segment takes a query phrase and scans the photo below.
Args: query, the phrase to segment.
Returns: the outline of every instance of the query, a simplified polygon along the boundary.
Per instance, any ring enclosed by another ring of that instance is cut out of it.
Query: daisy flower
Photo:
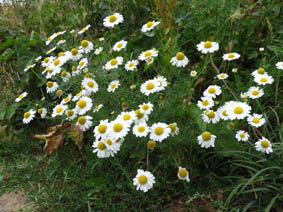
[[[92,111],[94,112],[98,112],[103,106],[103,104],[100,104],[94,107],[96,108]]]
[[[168,125],[164,123],[158,122],[159,123],[154,123],[150,128],[150,139],[152,139],[152,140],[161,142],[168,137],[171,132],[171,130],[168,126]]]
[[[256,128],[260,127],[265,124],[265,118],[264,120],[263,115],[258,114],[255,114],[248,116],[247,120],[250,125],[256,127]]]
[[[97,92],[99,88],[97,83],[94,79],[90,78],[84,78],[82,82],[83,87],[89,92],[92,93],[92,92],[95,93]]]
[[[115,80],[111,82],[110,83],[108,86],[107,91],[110,92],[114,92],[120,85],[119,81],[117,80]]]
[[[110,123],[109,128],[111,135],[112,135],[116,138],[121,138],[125,137],[130,129],[130,125],[126,122],[121,119],[117,119],[111,122]]]
[[[108,136],[103,139],[108,151],[112,152],[110,153],[112,157],[120,150],[121,143],[120,142],[116,142],[116,139],[114,137]]]
[[[88,53],[93,50],[93,48],[94,46],[92,42],[85,40],[81,41],[81,43],[80,50],[84,53]]]
[[[191,78],[192,77],[195,77],[197,74],[198,73],[194,70],[193,69],[190,73]]]
[[[54,56],[50,56],[50,57],[43,58],[45,59],[41,62],[41,66],[43,67],[45,67],[49,66],[50,62],[51,64],[55,58]]]
[[[37,113],[42,117],[40,118],[45,118],[47,114],[47,112],[46,108],[39,108],[37,111]]]
[[[248,97],[248,93],[246,92],[241,92],[240,95],[241,99],[247,99]]]
[[[94,136],[97,138],[95,139],[99,139],[108,135],[110,127],[109,126],[108,120],[101,120],[99,124],[100,125],[97,125],[94,129]]]
[[[87,25],[87,26],[81,29],[78,33],[78,34],[82,34],[86,31],[91,27],[91,25]]]
[[[247,141],[249,138],[249,134],[246,132],[242,130],[238,130],[240,131],[237,131],[235,138],[239,141]]]
[[[222,56],[223,60],[227,60],[230,61],[235,60],[239,58],[240,58],[240,54],[236,53],[227,53],[229,54],[225,54]]]
[[[249,115],[251,110],[251,106],[244,102],[231,101],[227,103],[227,114],[230,120],[238,119],[243,119]]]
[[[60,104],[65,104],[69,102],[72,98],[72,94],[68,94],[68,96],[63,99]]]
[[[55,106],[53,109],[52,115],[50,116],[55,117],[59,115],[62,115],[65,111],[67,107],[66,105],[60,105],[62,104]]]
[[[141,105],[139,105],[139,108],[140,112],[145,114],[148,115],[153,111],[153,103],[152,105],[149,101],[148,103],[144,103]]]
[[[66,119],[71,121],[72,119],[73,121],[76,116],[76,114],[75,110],[71,109],[67,109],[65,112],[65,115],[68,117]]]
[[[59,45],[63,44],[67,41],[65,40],[60,40],[55,44]]]
[[[137,115],[136,115],[135,111],[132,111],[128,112],[123,112],[116,118],[121,119],[125,122],[129,124],[131,124],[137,119]]]
[[[170,135],[174,136],[179,134],[179,128],[178,128],[176,123],[172,123],[167,126],[171,129],[169,130],[171,130]]]
[[[266,74],[264,75],[258,76],[260,75],[255,76],[254,81],[259,85],[261,85],[272,84],[274,80],[272,77],[273,76],[270,76]]]
[[[67,71],[62,71],[61,74],[60,74],[63,81],[63,82],[67,82],[71,77],[70,73],[66,72]]]
[[[52,93],[56,91],[58,89],[59,85],[58,86],[57,82],[47,81],[46,85],[47,93]]]
[[[198,136],[198,140],[199,146],[200,144],[202,148],[206,148],[213,147],[215,146],[215,142],[216,136],[211,134],[210,132],[206,131],[204,132],[200,135]]]
[[[252,99],[256,99],[264,95],[264,94],[263,90],[258,87],[253,87],[255,86],[251,87],[250,87],[247,93],[248,97]]]
[[[212,53],[218,50],[219,48],[219,44],[215,42],[208,41],[204,42],[203,41],[197,45],[197,50],[204,54],[211,53]]]
[[[76,125],[81,129],[79,130],[85,131],[89,129],[92,125],[92,117],[90,116],[79,116],[77,119]]]
[[[228,78],[228,75],[225,73],[221,73],[217,75],[217,77],[219,80],[223,80]]]
[[[114,26],[119,24],[123,22],[123,20],[124,20],[122,15],[118,13],[115,13],[111,15],[104,18],[103,23],[104,26],[108,28],[113,28]]]
[[[33,65],[28,65],[24,70],[24,72],[28,71],[30,69],[35,68],[33,67],[37,64],[31,64]]]
[[[138,61],[136,60],[130,60],[132,61],[128,61],[125,65],[125,69],[128,71],[132,71],[136,69],[138,64]]]
[[[103,48],[104,47],[98,47],[100,48],[96,48],[94,52],[95,55],[98,55],[102,52]]]
[[[153,150],[155,148],[156,144],[156,142],[151,140],[150,139],[147,143],[147,148],[151,150]]]
[[[83,90],[81,91],[74,96],[72,100],[75,101],[76,101],[80,98],[85,95],[85,90]]]
[[[72,76],[76,76],[80,74],[81,73],[81,69],[78,69],[77,66],[72,66]]]
[[[225,105],[223,106],[218,108],[217,113],[222,120],[228,120],[229,118],[227,114],[227,109]]]
[[[82,115],[84,114],[92,108],[93,104],[91,98],[90,98],[86,96],[82,97],[81,97],[77,103],[76,106],[75,111],[76,109],[76,113],[80,114],[78,115]]]
[[[201,100],[198,101],[197,106],[201,109],[209,109],[214,106],[214,100],[213,102],[212,98],[208,97],[201,97]]]
[[[162,76],[157,76],[159,77],[155,77],[154,80],[156,80],[156,81],[158,85],[156,89],[158,90],[156,91],[161,91],[165,89],[167,87],[168,83],[166,78]]]
[[[123,63],[123,58],[119,56],[117,57],[112,59],[106,63],[105,68],[107,70],[108,70],[119,68],[117,67]]]
[[[147,115],[143,113],[141,113],[141,112],[139,109],[135,111],[136,116],[135,123],[137,125],[141,123],[149,121],[148,120],[148,115]]]
[[[88,62],[87,58],[83,58],[85,59],[81,59],[78,66],[77,65],[77,70],[81,70],[85,68],[87,66]]]
[[[264,153],[268,154],[273,152],[272,147],[272,145],[270,141],[264,137],[263,137],[255,143],[256,150],[262,152],[266,152]]]
[[[189,175],[189,173],[186,168],[179,167],[178,174],[177,175],[180,180],[187,180],[185,181],[190,182]]]
[[[185,67],[189,62],[188,58],[185,56],[183,52],[178,52],[175,57],[171,58],[170,63],[175,66],[178,67]]]
[[[35,116],[36,111],[35,111],[31,109],[29,111],[24,113],[23,117],[24,117],[22,121],[23,121],[24,124],[28,124],[31,120],[32,121]]]
[[[213,98],[217,98],[215,97],[221,94],[221,92],[222,92],[220,87],[216,85],[211,85],[204,91],[203,95],[206,97]]]
[[[69,57],[71,60],[75,61],[79,60],[82,56],[82,55],[78,49],[74,48],[73,47],[69,53],[68,51]]]
[[[54,47],[52,48],[45,53],[48,54],[49,54],[56,50],[57,47]]]
[[[152,57],[150,57],[145,60],[147,65],[149,65],[153,63],[154,62],[154,58]]]
[[[111,155],[111,151],[108,150],[106,145],[105,141],[101,140],[97,140],[93,143],[92,147],[94,148],[93,153],[97,153],[97,157],[102,158],[107,158],[113,155],[114,157],[114,154]]]
[[[140,191],[146,192],[153,187],[153,185],[155,182],[155,178],[149,171],[145,171],[140,169],[137,170],[137,174],[136,176],[133,180],[133,185],[135,185],[137,190],[142,190]]]
[[[15,100],[15,102],[20,102],[23,98],[27,96],[28,93],[26,92],[24,92],[18,96]]]
[[[145,122],[141,123],[137,125],[136,124],[133,128],[133,134],[137,137],[145,137],[147,136],[149,132],[149,128]]]
[[[143,25],[141,30],[142,32],[146,32],[150,31],[155,27],[161,23],[158,21],[153,21],[155,20],[151,21],[150,21]]]
[[[213,123],[213,124],[217,123],[220,119],[218,113],[214,111],[210,110],[207,110],[202,113],[202,118],[205,123]]]
[[[277,62],[276,64],[276,68],[282,70],[283,70],[283,62]]]
[[[36,63],[37,62],[42,59],[42,56],[37,56],[39,57],[35,58]]]
[[[251,75],[255,77],[259,75],[263,75],[267,73],[266,72],[265,69],[260,67],[261,68],[259,68],[251,73]]]
[[[114,44],[113,51],[120,51],[122,49],[126,48],[127,42],[128,41],[122,40],[120,41],[119,41]]]
[[[140,92],[147,96],[148,96],[153,93],[157,92],[158,90],[159,83],[155,80],[149,80],[147,81],[141,85],[140,90]]]
[[[138,57],[139,60],[144,61],[148,59],[148,58],[157,57],[158,55],[158,51],[154,50],[156,49],[150,49],[152,50],[148,50],[141,53]]]

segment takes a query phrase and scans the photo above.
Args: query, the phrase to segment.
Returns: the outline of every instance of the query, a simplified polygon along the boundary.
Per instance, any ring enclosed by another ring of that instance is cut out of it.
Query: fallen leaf
[[[73,124],[72,124],[69,129],[69,130],[71,137],[71,138],[78,147],[80,151],[82,149],[81,144],[82,139],[83,141],[83,131],[81,130],[80,129],[77,125]]]

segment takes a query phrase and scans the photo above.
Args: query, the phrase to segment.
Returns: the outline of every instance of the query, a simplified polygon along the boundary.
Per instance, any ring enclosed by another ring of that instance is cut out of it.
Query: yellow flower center
[[[97,146],[99,150],[105,150],[106,149],[106,145],[101,141],[100,141]]]
[[[244,111],[242,107],[238,106],[234,108],[234,113],[237,114],[242,114]]]
[[[258,124],[260,121],[260,119],[258,118],[253,118],[252,122],[256,124]]]
[[[152,55],[151,51],[146,51],[144,55],[145,57],[149,57],[152,56]]]
[[[145,175],[141,175],[140,177],[139,175],[138,182],[143,185],[147,183],[148,180],[146,176]]]
[[[48,37],[48,41],[49,41],[53,38],[51,37],[52,36]]]
[[[81,99],[82,100],[79,100],[77,104],[80,109],[81,107],[81,109],[86,107],[87,102],[86,101]]]
[[[84,125],[86,122],[86,118],[84,116],[80,116],[77,121],[79,121],[77,122],[81,125]]]
[[[92,78],[93,74],[92,76],[92,73],[86,73],[85,76],[85,78]]]
[[[25,112],[24,114],[24,118],[26,118],[26,119],[30,117],[28,116],[32,115],[28,112]]]
[[[262,82],[267,82],[267,78],[264,77],[259,80]]]
[[[116,88],[117,84],[115,83],[114,82],[111,86],[111,90],[112,89]]]
[[[111,15],[110,17],[109,15],[109,22],[113,23],[114,22],[118,19],[117,18],[115,15]]]
[[[56,109],[56,113],[60,113],[64,110],[63,109],[62,107],[59,107]]]
[[[123,129],[123,125],[121,123],[118,123],[114,124],[113,128],[114,132],[119,132]]]
[[[227,110],[223,110],[222,113],[223,116],[227,116]]]
[[[149,21],[149,23],[148,21],[146,25],[147,27],[148,28],[149,28],[153,26],[153,22]]]
[[[153,60],[153,58],[148,58],[147,61],[149,63],[151,63]]]
[[[155,128],[155,134],[158,135],[162,135],[164,131],[163,127],[158,126],[158,127]]]
[[[210,41],[206,41],[204,44],[204,48],[211,48],[212,47],[212,43]]]
[[[154,149],[155,145],[156,147],[156,142],[151,140],[150,139],[147,143],[147,148],[150,149]]]
[[[84,48],[88,47],[88,41],[87,40],[83,40],[82,42],[81,40],[81,46]]]
[[[241,139],[245,138],[245,134],[243,133],[242,132],[239,136],[241,137],[239,138],[243,138]]]
[[[73,110],[72,110],[68,110],[66,114],[68,114],[66,115],[70,117],[73,116],[74,112]]]
[[[61,72],[61,77],[66,77],[67,76],[67,72],[66,71],[62,71],[64,72]]]
[[[228,125],[230,128],[234,128],[235,127],[235,123],[233,122],[229,122]]]
[[[208,106],[209,105],[209,101],[208,100],[204,100],[202,103],[203,106]]]
[[[80,97],[82,94],[82,92],[78,92],[80,93],[76,94],[76,97]]]
[[[107,126],[103,124],[100,124],[98,127],[98,132],[102,134],[106,132],[107,128]]]
[[[83,31],[84,31],[88,28],[85,27],[80,30]]]
[[[69,101],[70,97],[69,99],[69,95],[68,97],[64,98],[64,100],[63,100],[65,103]]]
[[[117,48],[121,48],[123,45],[123,43],[119,43],[117,46]]]
[[[93,88],[94,86],[94,82],[92,81],[88,81],[87,84],[90,88]]]
[[[143,105],[142,108],[143,110],[147,111],[149,109],[149,105]]]
[[[58,55],[58,57],[65,56],[65,53],[63,52],[59,52]]]
[[[147,90],[151,90],[156,86],[152,83],[150,82],[146,84],[146,88]]]
[[[210,94],[214,94],[216,91],[216,89],[212,87],[208,89],[208,91]]]
[[[264,149],[265,148],[269,147],[269,142],[265,140],[261,141],[261,145]]]
[[[72,70],[74,73],[77,69],[76,66],[72,66]]]
[[[139,126],[137,129],[138,132],[141,133],[145,131],[145,127],[143,126]]]
[[[181,168],[181,170],[180,168],[178,173],[181,178],[183,178],[187,177],[188,173],[188,172],[185,168]]]
[[[140,112],[139,108],[138,110],[135,111],[136,114],[138,119],[140,119],[144,117],[144,114]]]
[[[42,114],[43,110],[43,108],[41,108],[36,111],[40,114]]]
[[[211,111],[206,115],[211,119],[215,117],[215,113],[212,111]]]
[[[80,61],[79,66],[80,64],[80,68],[81,67],[85,65],[85,61]]]
[[[178,52],[176,55],[176,59],[179,60],[183,60],[185,56],[183,52]]]
[[[168,127],[172,130],[170,131],[175,132],[177,127],[176,124],[172,123],[173,124],[169,124]]]
[[[123,121],[124,119],[126,121],[131,119],[131,116],[129,114],[125,114],[123,117]]]
[[[207,131],[206,131],[202,133],[202,139],[205,141],[209,141],[211,138],[211,133]]]
[[[111,139],[107,139],[106,142],[110,147],[112,144],[112,143]]]
[[[46,84],[47,87],[49,88],[53,87],[53,82],[52,81],[48,81]]]
[[[25,96],[22,94],[17,97],[20,99],[21,99]]]
[[[221,73],[220,78],[224,78],[225,76],[226,75],[222,74]]]
[[[259,92],[258,90],[254,90],[253,92],[252,90],[252,95],[256,96],[257,94],[258,96]]]
[[[232,53],[231,52],[228,56],[228,58],[232,59],[233,58],[236,56]]]
[[[49,58],[44,58],[44,62],[47,63],[49,62]]]
[[[114,66],[118,63],[117,59],[111,59],[110,61],[110,65],[113,66]]]
[[[71,52],[73,56],[75,56],[79,53],[77,49],[76,48],[72,48],[74,49],[71,49]]]
[[[57,90],[56,93],[57,96],[61,96],[63,93],[63,91],[61,90]]]
[[[260,68],[257,70],[258,74],[264,74],[265,72],[266,71],[262,68]]]
[[[135,64],[136,63],[132,62],[129,64],[129,67],[133,67]]]

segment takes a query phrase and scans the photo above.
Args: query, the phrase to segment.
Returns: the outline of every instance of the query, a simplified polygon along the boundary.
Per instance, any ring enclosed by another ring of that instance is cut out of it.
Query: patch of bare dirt
[[[5,193],[1,196],[0,197],[0,212],[4,211],[6,212],[19,211],[20,209],[25,210],[30,210],[30,208],[26,206],[25,201],[26,203],[27,198],[24,193],[23,191],[18,191],[17,193],[13,192],[9,192]]]

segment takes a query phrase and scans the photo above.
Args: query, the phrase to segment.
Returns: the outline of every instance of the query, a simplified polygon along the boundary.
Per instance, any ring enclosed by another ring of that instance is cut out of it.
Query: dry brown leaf
[[[69,130],[71,137],[71,138],[78,147],[80,151],[82,149],[81,144],[82,139],[83,141],[83,131],[81,131],[79,127],[74,124],[72,124],[69,129]]]

